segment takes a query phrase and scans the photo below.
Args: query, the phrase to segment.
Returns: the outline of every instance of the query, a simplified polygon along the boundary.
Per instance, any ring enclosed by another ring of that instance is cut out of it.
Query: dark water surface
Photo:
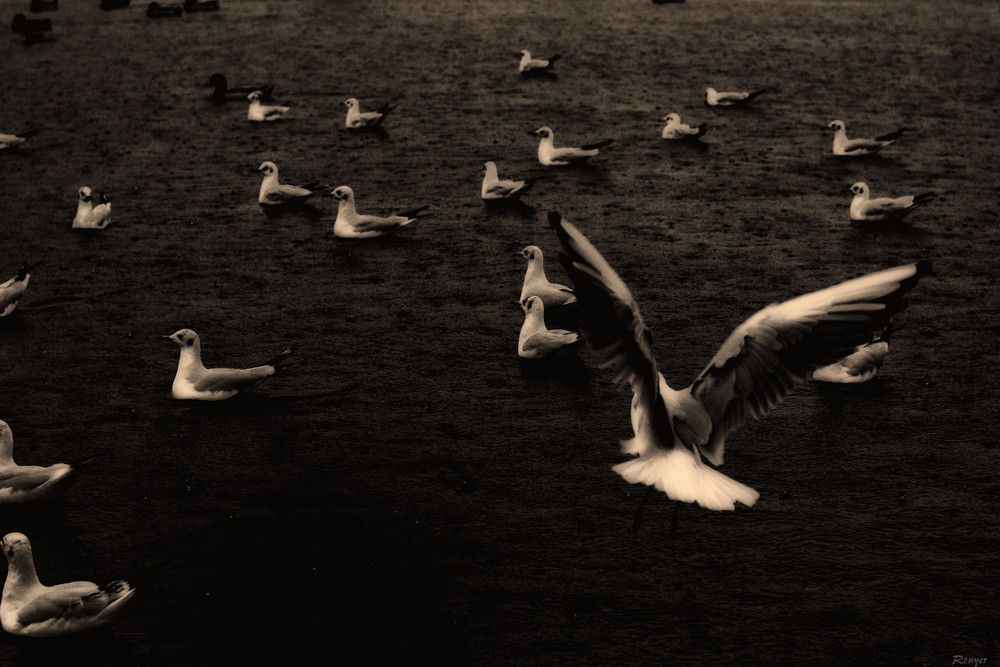
[[[63,641],[25,641],[0,634],[0,665],[241,665],[277,656],[292,664],[377,664],[951,665],[956,655],[997,662],[997,297],[1000,6],[992,2],[812,2],[693,0],[684,4],[555,1],[223,2],[223,12],[152,21],[141,4],[104,13],[95,1],[66,3],[52,15],[55,41],[26,47],[11,33],[1,40],[0,132],[42,128],[22,151],[0,155],[0,279],[13,275],[21,261],[43,259],[16,314],[0,322],[0,417],[12,426],[18,462],[44,464],[102,451],[53,509],[0,514],[0,529],[29,535],[42,582],[127,577],[140,591],[110,632]],[[877,380],[858,387],[804,385],[768,417],[732,435],[723,471],[762,493],[757,506],[726,514],[681,506],[676,538],[667,537],[674,505],[658,493],[636,534],[631,519],[644,493],[611,471],[629,427],[629,395],[585,352],[555,364],[527,364],[516,357],[523,244],[542,246],[552,280],[565,281],[544,213],[555,208],[582,228],[632,287],[651,326],[663,374],[678,387],[692,380],[731,329],[762,306],[880,268],[930,258],[936,269],[913,292],[887,363]],[[431,205],[434,215],[390,240],[352,243],[333,238],[334,200],[317,200],[312,210],[266,215],[256,203],[261,161],[274,159],[285,182],[316,180],[353,186],[362,213]],[[294,345],[297,365],[244,400],[191,406],[170,399],[177,347],[160,338],[184,326],[201,334],[206,365],[252,365]],[[899,232],[866,232],[848,225],[849,185],[865,179],[876,196],[935,191],[940,195]],[[202,82],[218,70],[236,85],[270,80],[293,110],[278,124],[248,124],[244,102],[213,105]],[[560,145],[617,138],[586,170],[543,171],[528,130],[551,126]],[[852,136],[910,129],[882,158],[848,163],[832,158],[827,122],[844,119]],[[521,208],[487,210],[478,199],[481,165],[489,158],[504,176],[540,178]],[[95,235],[70,232],[78,186],[112,195],[113,226]],[[347,96],[369,107],[401,94],[383,137],[342,131]],[[703,149],[663,144],[660,118],[670,111],[710,126]],[[730,113],[702,106],[707,85],[722,89],[772,87],[751,108]],[[519,49],[562,54],[553,79],[522,80],[515,71]],[[28,6],[5,1],[5,20]]]

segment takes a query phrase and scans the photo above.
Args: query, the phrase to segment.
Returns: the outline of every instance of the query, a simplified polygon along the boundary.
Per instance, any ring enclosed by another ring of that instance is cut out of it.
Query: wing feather
[[[721,465],[725,438],[749,416],[759,418],[765,415],[814,370],[848,356],[856,346],[869,341],[873,332],[882,329],[907,304],[903,298],[931,268],[928,262],[921,262],[877,272],[764,308],[734,330],[690,388],[691,394],[702,402],[713,423],[712,435],[702,451],[711,462]]]

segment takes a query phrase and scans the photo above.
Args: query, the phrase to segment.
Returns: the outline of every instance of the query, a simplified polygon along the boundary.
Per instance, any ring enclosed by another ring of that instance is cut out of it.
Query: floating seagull
[[[934,192],[927,192],[913,196],[906,196],[895,198],[879,198],[871,199],[869,188],[864,182],[858,182],[851,186],[851,191],[855,194],[850,207],[850,217],[852,221],[873,223],[898,222],[918,207],[936,196]]]
[[[337,217],[334,226],[334,234],[339,237],[346,238],[369,238],[387,235],[395,232],[400,228],[415,222],[420,218],[429,216],[429,213],[423,213],[429,206],[425,205],[412,210],[385,217],[372,215],[362,215],[357,212],[354,191],[348,186],[339,186],[330,194],[339,200]]]
[[[862,156],[874,154],[892,143],[902,135],[905,129],[899,129],[893,132],[873,138],[867,138],[849,139],[846,134],[846,126],[844,122],[839,120],[829,122],[828,127],[834,129],[833,154],[839,156]]]
[[[743,91],[737,92],[719,92],[709,86],[706,90],[706,103],[710,106],[733,107],[745,105],[767,90],[764,89],[748,92]]]
[[[177,371],[172,386],[172,396],[176,399],[213,401],[223,400],[252,390],[277,372],[279,363],[292,354],[293,350],[287,349],[265,363],[258,366],[245,369],[223,368],[206,368],[201,361],[201,347],[199,335],[190,329],[182,329],[165,338],[172,340],[179,345],[181,349]]]
[[[267,122],[276,121],[289,111],[290,107],[287,102],[284,104],[268,103],[265,99],[265,93],[260,90],[255,90],[246,97],[250,102],[248,109],[248,120],[254,121]]]
[[[20,504],[38,501],[45,501],[58,497],[75,477],[79,466],[92,459],[86,459],[75,464],[57,463],[49,466],[19,465],[13,461],[13,436],[9,425],[0,419],[0,504]]]
[[[542,250],[538,246],[530,245],[523,249],[520,253],[528,262],[523,281],[519,302],[523,304],[526,298],[537,295],[542,301],[545,308],[550,309],[575,303],[577,298],[573,290],[564,285],[552,283],[547,279],[544,268],[544,259]]]
[[[274,88],[274,84],[268,84],[256,86],[243,86],[229,87],[226,77],[220,73],[215,73],[208,80],[207,85],[213,86],[212,98],[214,102],[221,103],[231,99],[247,99],[249,94],[258,91],[262,93],[260,101],[265,102],[274,101],[272,96]]]
[[[551,74],[551,68],[556,61],[561,57],[558,53],[546,59],[537,59],[532,57],[531,53],[527,50],[521,50],[519,54],[521,58],[519,65],[519,72],[523,75]]]
[[[512,180],[499,180],[496,165],[493,161],[487,161],[484,165],[485,172],[481,188],[481,199],[488,201],[494,201],[518,199],[532,187],[535,179],[529,179],[516,181]]]
[[[29,138],[35,136],[40,131],[37,129],[33,129],[16,134],[10,134],[0,133],[0,151],[14,148],[25,142]]]
[[[41,584],[36,573],[29,539],[21,533],[9,533],[0,542],[8,561],[8,571],[0,603],[0,621],[4,630],[13,635],[40,637],[50,637],[91,630],[108,626],[136,591],[126,581],[115,581],[99,586],[91,582],[79,581],[48,586]]]
[[[180,17],[183,13],[183,8],[179,5],[161,5],[156,2],[151,2],[147,7],[146,14],[148,18]]]
[[[860,383],[865,382],[873,378],[882,366],[889,350],[889,341],[892,331],[891,322],[882,332],[876,335],[872,341],[855,347],[854,352],[832,364],[820,368],[814,371],[812,377],[817,381],[836,383]]]
[[[219,0],[184,0],[184,10],[187,12],[212,11],[218,11],[220,8]]]
[[[44,32],[51,32],[53,23],[51,19],[29,19],[24,14],[18,13],[13,17],[11,25],[12,31],[21,35],[26,38],[30,36],[41,36],[40,34]]]
[[[30,12],[38,12],[56,10],[58,9],[58,4],[59,0],[31,0],[30,7]]]
[[[530,133],[540,138],[538,149],[538,161],[545,166],[560,166],[582,164],[599,153],[600,149],[614,142],[614,139],[609,139],[579,147],[555,147],[554,142],[554,132],[548,127],[542,127]]]
[[[347,108],[345,120],[345,127],[352,130],[370,129],[379,127],[388,113],[395,108],[390,101],[383,104],[376,111],[370,112],[362,112],[360,106],[359,101],[355,98],[350,98],[342,102]]]
[[[96,207],[93,202],[93,194],[90,187],[84,186],[78,190],[78,205],[76,214],[72,224],[72,229],[103,229],[111,223],[111,203],[102,192],[99,203]]]
[[[613,467],[626,481],[654,486],[676,500],[695,503],[712,510],[733,510],[736,502],[749,506],[757,502],[758,492],[701,462],[702,455],[716,466],[723,464],[724,439],[750,416],[762,418],[814,370],[844,357],[905,307],[903,297],[930,268],[926,261],[880,271],[764,308],[736,328],[691,385],[681,390],[670,389],[657,367],[650,336],[631,291],[611,266],[578,229],[553,211],[548,216],[566,252],[561,258],[574,283],[580,303],[580,330],[586,342],[616,368],[618,381],[627,381],[634,392],[630,415],[635,438],[622,442],[624,452],[638,456]]]
[[[520,331],[518,343],[518,355],[523,358],[530,359],[537,359],[554,354],[578,342],[581,338],[577,333],[562,329],[548,329],[545,324],[544,317],[544,304],[539,296],[530,296],[525,298],[521,305],[525,318]]]
[[[265,161],[258,167],[258,171],[264,174],[259,191],[258,200],[259,204],[270,206],[301,203],[316,194],[328,194],[331,185],[320,185],[317,180],[301,186],[283,184],[279,183],[279,173],[276,164],[271,161]]]
[[[27,263],[22,263],[16,275],[0,285],[0,317],[4,317],[10,315],[15,309],[20,299],[23,295],[29,284],[31,272],[38,263],[29,266]]]
[[[666,123],[661,135],[663,139],[672,140],[698,140],[707,130],[707,124],[703,124],[696,126],[689,125],[681,122],[680,114],[675,113],[671,113],[662,118]]]

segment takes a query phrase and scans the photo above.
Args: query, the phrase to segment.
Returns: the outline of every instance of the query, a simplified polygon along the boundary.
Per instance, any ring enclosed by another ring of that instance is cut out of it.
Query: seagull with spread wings
[[[680,390],[669,387],[660,372],[653,351],[651,335],[644,322],[637,303],[627,285],[592,244],[576,227],[551,211],[549,217],[566,253],[560,256],[574,283],[579,304],[579,329],[586,343],[616,369],[618,380],[628,382],[633,392],[631,415],[634,438],[622,442],[624,452],[636,456],[613,468],[629,482],[645,484],[665,492],[670,498],[715,510],[733,510],[737,502],[752,507],[759,495],[757,491],[719,472],[726,438],[750,417],[762,418],[815,370],[847,355],[906,306],[903,297],[930,268],[926,261],[879,271],[767,307],[753,315],[733,331],[692,384]]]

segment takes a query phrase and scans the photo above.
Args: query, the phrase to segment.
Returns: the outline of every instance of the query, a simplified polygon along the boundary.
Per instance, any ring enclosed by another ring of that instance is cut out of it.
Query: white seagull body
[[[33,267],[23,262],[18,271],[17,275],[0,284],[0,317],[4,317],[9,315],[13,312],[28,286],[30,279],[30,272]]]
[[[675,113],[671,113],[662,118],[666,123],[661,134],[661,138],[669,140],[694,140],[700,138],[707,130],[707,124],[702,124],[697,126],[693,126],[682,122],[679,114]]]
[[[39,130],[35,129],[16,134],[12,134],[0,133],[0,151],[17,147],[33,136],[38,134]]]
[[[519,65],[519,73],[529,75],[546,73],[550,73],[552,65],[561,57],[558,53],[548,58],[533,58],[530,52],[526,50],[521,50],[519,54],[521,58]]]
[[[485,172],[481,187],[481,199],[488,201],[496,201],[518,199],[534,185],[534,179],[520,180],[499,180],[496,164],[488,160],[484,165]]]
[[[562,329],[548,329],[545,324],[544,317],[544,306],[542,300],[537,296],[529,296],[521,304],[525,317],[519,336],[518,345],[518,355],[523,358],[530,359],[539,359],[556,353],[577,342],[581,339],[577,333]]]
[[[390,102],[386,102],[375,111],[363,112],[361,110],[359,101],[355,98],[350,98],[342,102],[347,108],[345,119],[345,128],[354,130],[372,128],[380,126],[384,120],[385,116],[394,108]]]
[[[317,194],[326,194],[330,190],[330,185],[320,185],[316,182],[300,186],[296,185],[283,184],[279,182],[279,172],[275,163],[271,161],[265,161],[258,167],[258,171],[264,174],[259,191],[258,200],[259,204],[269,206],[300,203]]]
[[[706,90],[706,103],[710,106],[732,107],[745,105],[766,91],[765,90],[726,92],[719,92],[709,86]]]
[[[8,424],[0,419],[0,504],[18,504],[48,500],[58,497],[75,477],[78,470],[68,463],[57,463],[49,466],[21,465],[16,464],[13,459],[13,434]]]
[[[177,343],[181,350],[177,369],[172,386],[172,396],[176,399],[214,401],[223,400],[252,390],[269,377],[275,374],[279,363],[293,353],[288,349],[261,365],[245,369],[225,368],[207,368],[202,364],[200,339],[197,333],[189,329],[183,329],[165,337]]]
[[[49,637],[70,634],[105,627],[111,623],[135,591],[126,581],[116,581],[100,586],[91,582],[79,581],[48,586],[41,584],[36,573],[30,543],[22,533],[9,533],[0,542],[8,561],[8,571],[0,603],[0,622],[5,631],[14,635],[37,637]]]
[[[882,366],[889,351],[890,325],[870,342],[856,346],[854,352],[832,364],[819,368],[813,372],[813,379],[817,381],[836,383],[860,383],[870,381]]]
[[[348,186],[339,186],[330,194],[339,200],[337,217],[334,224],[334,235],[343,238],[371,238],[394,233],[399,229],[415,222],[420,218],[430,215],[422,213],[429,207],[427,205],[391,216],[362,215],[357,212],[354,191]]]
[[[249,121],[269,122],[278,120],[286,114],[290,108],[287,103],[283,104],[272,103],[265,100],[265,92],[257,90],[250,93],[247,97],[250,102],[247,116]]]
[[[850,208],[850,217],[852,221],[877,223],[892,222],[898,222],[914,210],[934,197],[936,193],[928,192],[911,196],[905,196],[894,198],[870,198],[870,189],[864,182],[857,182],[850,188],[854,195]]]
[[[72,225],[72,229],[103,229],[111,223],[111,203],[103,193],[98,205],[94,206],[93,195],[90,187],[84,186],[78,190],[78,207]]]
[[[586,342],[616,367],[618,379],[630,383],[633,393],[631,416],[634,438],[622,442],[624,452],[637,457],[613,467],[626,481],[654,486],[676,500],[695,503],[712,510],[733,510],[736,502],[752,506],[760,495],[753,489],[726,476],[701,461],[702,455],[716,466],[723,464],[724,439],[750,416],[762,418],[814,370],[845,356],[906,305],[902,298],[930,268],[926,263],[906,265],[874,273],[762,309],[736,328],[693,383],[683,390],[670,389],[657,367],[649,334],[630,289],[582,233],[555,213],[548,215],[565,249],[564,263],[574,282],[581,305],[580,330]]]
[[[580,164],[599,154],[600,149],[612,143],[615,139],[609,139],[579,147],[555,147],[554,142],[554,133],[549,127],[542,127],[531,133],[540,138],[537,155],[540,163],[545,166],[562,166]]]
[[[873,138],[859,138],[851,139],[847,137],[845,122],[838,120],[833,120],[827,126],[835,131],[832,147],[833,154],[837,156],[862,156],[874,154],[891,144],[902,135],[905,129],[899,129],[893,132]]]
[[[523,281],[519,302],[523,304],[526,299],[532,296],[538,296],[542,301],[544,308],[553,308],[577,302],[577,297],[572,289],[564,285],[552,283],[547,279],[544,267],[544,259],[542,251],[538,246],[531,245],[524,248],[520,253],[528,262]]]

